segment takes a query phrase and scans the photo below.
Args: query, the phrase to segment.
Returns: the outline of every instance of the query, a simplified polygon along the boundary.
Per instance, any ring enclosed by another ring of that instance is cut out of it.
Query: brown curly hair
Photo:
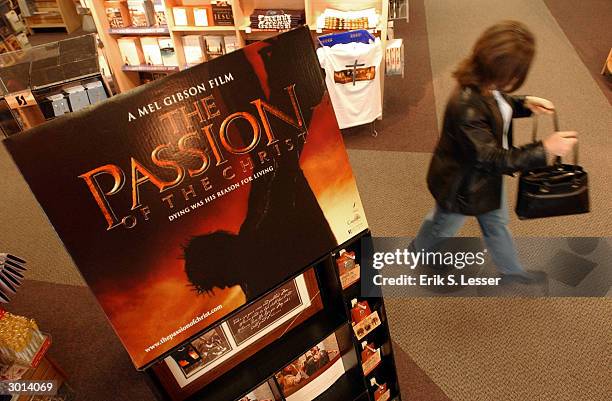
[[[474,86],[483,89],[492,85],[505,92],[511,92],[517,89],[524,83],[535,53],[535,38],[531,31],[522,23],[515,21],[503,21],[490,27],[482,33],[476,42],[470,55],[460,63],[453,75],[462,86]]]

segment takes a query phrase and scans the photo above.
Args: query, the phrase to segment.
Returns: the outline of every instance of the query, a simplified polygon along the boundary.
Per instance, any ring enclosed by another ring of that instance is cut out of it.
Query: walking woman
[[[432,250],[445,238],[454,236],[463,224],[466,216],[475,216],[479,223],[486,246],[500,273],[525,282],[535,281],[535,275],[525,271],[521,265],[508,227],[508,208],[502,176],[528,169],[545,166],[557,156],[565,156],[577,142],[577,133],[570,131],[552,133],[542,141],[514,148],[512,137],[512,119],[553,112],[554,106],[549,100],[528,96],[514,96],[506,94],[519,89],[525,80],[535,53],[534,35],[521,23],[514,21],[504,21],[489,28],[479,37],[470,55],[460,63],[454,74],[458,84],[447,103],[441,136],[430,164],[427,180],[429,189],[436,201],[436,206],[425,219],[412,245],[413,251]]]

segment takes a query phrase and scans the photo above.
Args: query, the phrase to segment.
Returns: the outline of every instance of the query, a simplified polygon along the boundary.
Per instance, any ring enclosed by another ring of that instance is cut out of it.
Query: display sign
[[[8,139],[4,143],[128,351],[136,367],[141,368],[246,303],[259,297],[368,227],[335,115],[325,88],[308,28],[301,28],[255,44],[109,99],[81,112],[72,113]]]
[[[240,345],[276,321],[281,317],[300,307],[303,303],[300,297],[296,283],[292,281],[276,290],[235,316],[231,317],[227,322],[234,339],[238,345]]]
[[[15,92],[10,94],[5,95],[5,98],[11,109],[17,109],[32,106],[37,104],[37,103],[31,91],[32,90],[27,89],[19,92]]]
[[[305,275],[301,275],[275,289],[267,295],[248,306],[244,310],[215,327],[185,346],[172,353],[165,361],[179,386],[184,387],[206,374],[210,371],[219,367],[219,374],[228,370],[235,365],[224,363],[232,358],[241,359],[241,354],[250,346],[257,346],[260,341],[268,336],[273,336],[273,331],[294,320],[312,305],[306,281]],[[307,275],[313,276],[314,272],[310,271]],[[290,329],[290,324],[285,330]]]

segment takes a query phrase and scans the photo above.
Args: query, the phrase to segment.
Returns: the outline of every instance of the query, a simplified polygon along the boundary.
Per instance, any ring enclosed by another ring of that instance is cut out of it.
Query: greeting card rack
[[[240,400],[260,385],[268,383],[276,384],[275,401],[287,400],[275,378],[275,374],[283,370],[299,357],[305,354],[331,335],[335,334],[343,369],[339,378],[330,381],[317,383],[321,386],[307,396],[319,401],[401,401],[399,388],[383,298],[361,298],[359,280],[343,290],[336,261],[340,250],[355,251],[357,263],[360,261],[360,241],[371,238],[370,231],[364,231],[350,241],[310,264],[287,281],[303,276],[314,277],[317,291],[312,296],[316,311],[300,323],[299,316],[294,319],[299,322],[280,334],[274,333],[266,336],[270,343],[255,350],[246,350],[247,358],[203,386],[198,386],[199,379],[182,389],[168,384],[172,379],[163,359],[145,370],[145,375],[159,400],[216,401],[229,401]],[[365,375],[363,367],[361,341],[357,337],[351,315],[350,301],[354,297],[368,302],[372,312],[380,316],[380,322],[361,338],[375,344],[381,351],[381,361]],[[249,309],[257,299],[226,317],[227,321]],[[211,329],[210,327],[174,349],[180,349]],[[372,385],[372,378],[387,390],[385,395],[374,395],[377,389],[380,394],[384,394],[377,385]],[[285,282],[261,297],[261,299],[283,286]]]

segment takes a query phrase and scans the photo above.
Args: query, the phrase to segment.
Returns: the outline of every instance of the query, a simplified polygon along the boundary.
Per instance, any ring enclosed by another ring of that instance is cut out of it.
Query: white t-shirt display
[[[376,38],[374,42],[368,44],[364,43],[357,43],[337,44],[331,47],[324,46],[317,49],[319,61],[326,74],[325,80],[339,125],[341,129],[370,123],[382,115],[382,105],[380,81],[380,67],[383,55],[380,39]]]

